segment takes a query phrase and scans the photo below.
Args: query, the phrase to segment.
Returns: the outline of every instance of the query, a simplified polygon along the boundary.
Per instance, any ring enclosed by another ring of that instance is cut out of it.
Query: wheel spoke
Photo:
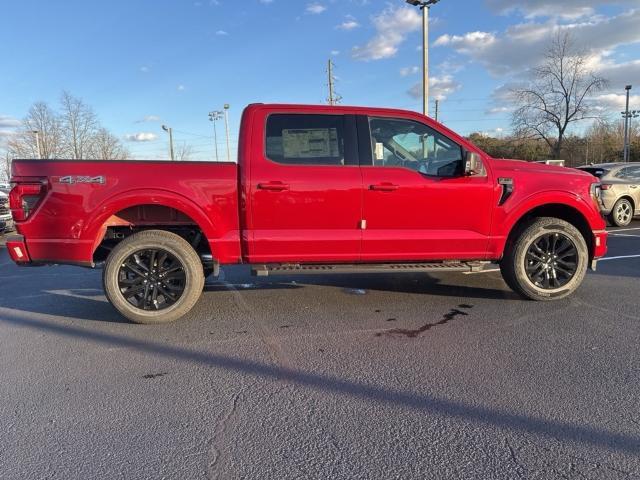
[[[578,256],[577,248],[571,238],[560,232],[544,233],[530,243],[525,255],[525,273],[531,283],[540,288],[548,290],[560,288],[567,284],[574,277],[578,264],[577,260]]]
[[[135,252],[123,261],[118,274],[118,285],[124,299],[133,306],[142,310],[162,310],[167,308],[179,301],[186,288],[186,272],[180,260],[168,251],[156,248],[147,248]]]

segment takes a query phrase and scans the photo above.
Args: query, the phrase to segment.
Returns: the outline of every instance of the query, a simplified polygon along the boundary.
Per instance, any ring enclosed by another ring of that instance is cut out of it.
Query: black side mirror
[[[474,152],[468,151],[466,154],[465,164],[465,168],[464,172],[466,176],[485,176],[486,172],[483,163],[479,154]]]

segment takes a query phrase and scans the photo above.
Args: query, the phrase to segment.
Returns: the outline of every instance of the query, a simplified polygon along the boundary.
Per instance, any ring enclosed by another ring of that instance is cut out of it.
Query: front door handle
[[[270,191],[282,191],[289,190],[289,185],[279,182],[269,182],[267,183],[259,183],[257,186],[258,189]]]
[[[399,186],[394,184],[387,183],[383,183],[383,184],[370,185],[370,190],[379,191],[391,192],[392,191],[398,190]]]

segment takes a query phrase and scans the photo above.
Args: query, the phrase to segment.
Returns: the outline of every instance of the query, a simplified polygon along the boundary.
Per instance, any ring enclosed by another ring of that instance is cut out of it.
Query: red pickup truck
[[[106,295],[115,308],[128,319],[141,323],[163,323],[178,319],[191,309],[200,296],[206,275],[217,274],[220,265],[250,263],[255,275],[370,272],[473,271],[498,262],[507,285],[525,297],[537,300],[559,299],[570,294],[580,285],[589,266],[606,253],[607,232],[599,210],[599,183],[591,175],[574,170],[514,160],[494,159],[443,125],[415,112],[375,108],[252,104],[245,109],[241,123],[238,164],[194,162],[14,160],[10,204],[18,234],[6,243],[12,259],[20,265],[69,264],[91,267],[104,263],[103,282]]]

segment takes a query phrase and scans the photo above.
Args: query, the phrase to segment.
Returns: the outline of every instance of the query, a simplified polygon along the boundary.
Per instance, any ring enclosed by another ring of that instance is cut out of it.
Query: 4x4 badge
[[[90,184],[105,184],[107,179],[103,176],[60,176],[59,179],[59,183],[70,184],[77,184],[81,183]]]

